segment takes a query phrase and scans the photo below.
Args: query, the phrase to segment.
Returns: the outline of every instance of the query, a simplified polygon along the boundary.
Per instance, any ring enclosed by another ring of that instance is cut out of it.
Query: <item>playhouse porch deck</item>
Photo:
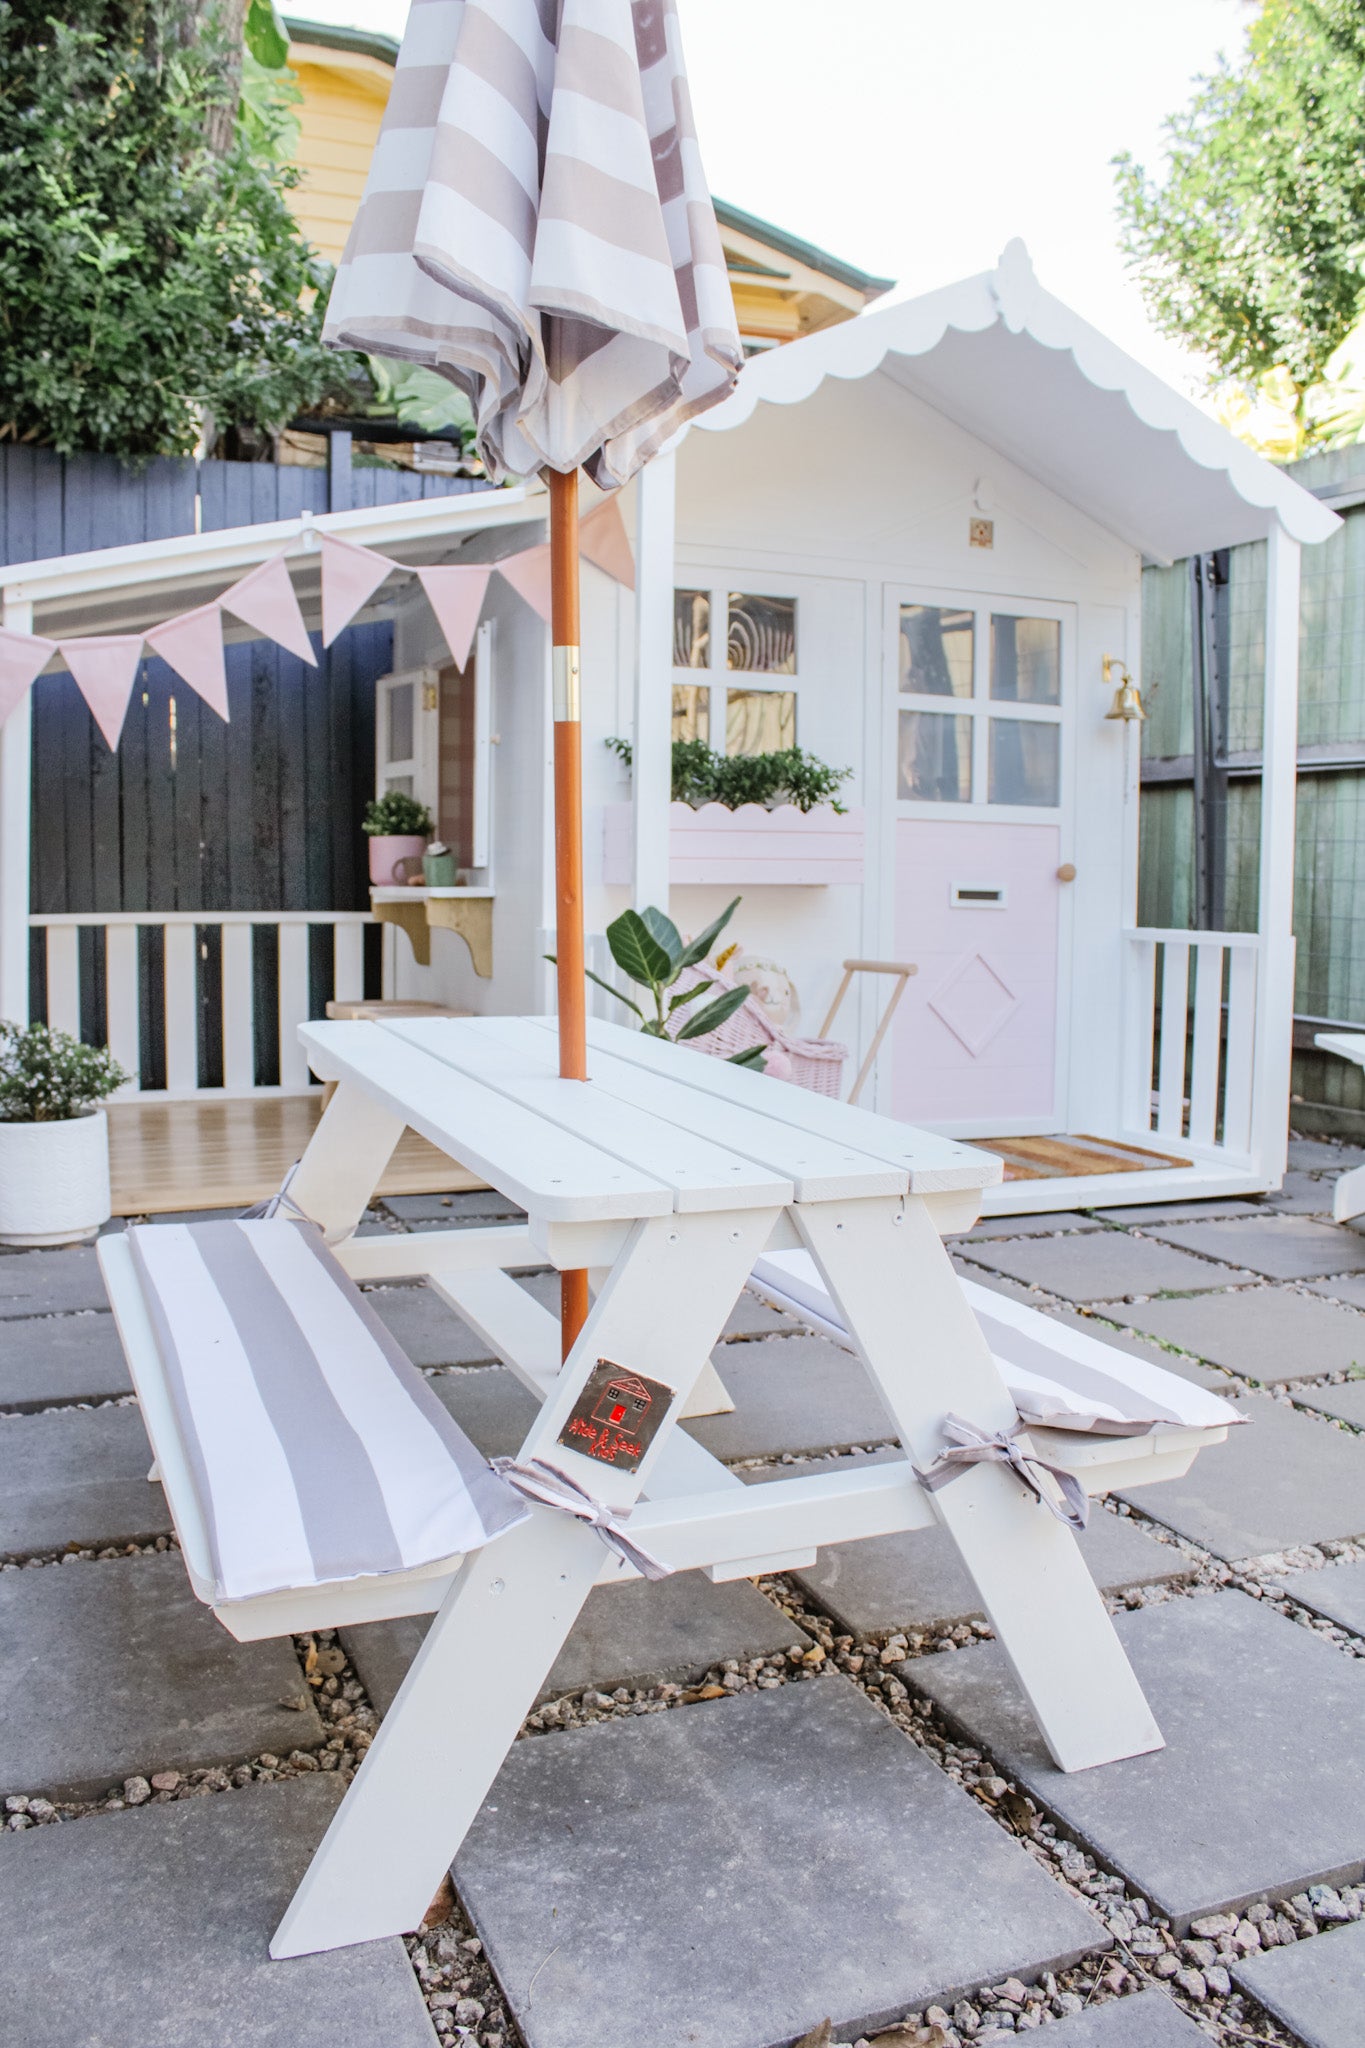
[[[123,1103],[109,1108],[113,1213],[120,1216],[248,1206],[274,1192],[306,1145],[321,1112],[321,1092],[311,1095]],[[404,1134],[377,1192],[383,1196],[451,1193],[480,1188],[484,1184],[410,1130]]]

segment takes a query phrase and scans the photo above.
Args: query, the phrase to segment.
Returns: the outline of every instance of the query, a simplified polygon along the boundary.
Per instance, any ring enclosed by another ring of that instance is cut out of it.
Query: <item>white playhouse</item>
[[[732,935],[747,953],[784,967],[800,995],[802,1031],[816,1031],[848,957],[906,961],[916,968],[862,1101],[905,1121],[993,1141],[1015,1176],[986,1195],[988,1213],[1180,1198],[1273,1188],[1284,1172],[1292,1021],[1292,882],[1299,548],[1333,532],[1337,517],[1042,291],[1016,242],[995,271],[849,321],[751,360],[732,399],[700,421],[621,498],[635,557],[635,589],[593,565],[583,569],[583,685],[587,907],[591,965],[610,974],[601,932],[629,902],[665,906],[684,931],[698,930],[739,894]],[[468,661],[457,670],[418,580],[390,578],[356,617],[393,619],[393,674],[379,681],[375,788],[406,787],[429,803],[466,879],[446,890],[378,889],[370,906],[250,912],[279,925],[279,1090],[311,1085],[292,1036],[309,1003],[297,930],[335,925],[335,994],[360,994],[354,922],[384,923],[384,992],[496,1015],[546,1010],[553,1001],[549,636],[527,581],[492,576]],[[1126,673],[1139,685],[1142,566],[1251,540],[1268,546],[1263,795],[1258,929],[1237,934],[1137,928],[1139,732],[1113,710]],[[317,626],[319,534],[333,533],[412,566],[490,564],[542,539],[544,495],[536,486],[246,528],[0,571],[6,627],[53,637],[142,630],[205,600],[284,549],[305,620]],[[675,732],[735,752],[796,744],[850,775],[845,815],[669,806],[669,746]],[[21,703],[0,732],[0,1012],[26,1014],[30,955],[29,705]],[[194,946],[166,944],[166,1090],[185,1095],[260,1092],[248,1049],[207,1082],[194,1054]],[[47,917],[45,1003],[52,1022],[78,1015],[73,942]],[[856,1062],[872,1039],[887,988],[867,979],[838,1019]],[[246,1044],[228,943],[234,908],[221,911],[223,1046]],[[130,1049],[147,1011],[110,986],[106,1010]],[[104,972],[123,959],[110,911]],[[631,742],[630,770],[605,743]]]

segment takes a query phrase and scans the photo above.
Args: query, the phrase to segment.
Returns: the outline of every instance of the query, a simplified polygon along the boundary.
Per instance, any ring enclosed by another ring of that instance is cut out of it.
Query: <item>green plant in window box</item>
[[[700,967],[742,899],[735,897],[723,913],[695,939],[686,943],[668,916],[653,906],[642,911],[626,910],[605,929],[613,960],[648,999],[645,1007],[588,969],[587,977],[634,1013],[643,1033],[676,1042],[701,1038],[720,1027],[740,1008],[751,992],[746,984],[724,991],[685,1019],[681,1013],[711,990],[712,984],[700,979],[680,991],[675,985],[686,970]],[[756,1045],[730,1057],[732,1064],[763,1070],[763,1046]]]
[[[718,754],[700,739],[673,741],[671,799],[698,808],[713,801],[733,810],[750,803],[770,810],[789,803],[805,813],[826,802],[841,816],[847,808],[837,800],[839,791],[852,774],[852,768],[834,769],[797,746],[759,755]],[[634,752],[629,741],[613,737],[605,743],[629,769]]]
[[[367,803],[362,821],[362,830],[366,835],[384,837],[411,836],[429,837],[434,829],[429,807],[407,793],[390,791],[382,797],[372,799]]]

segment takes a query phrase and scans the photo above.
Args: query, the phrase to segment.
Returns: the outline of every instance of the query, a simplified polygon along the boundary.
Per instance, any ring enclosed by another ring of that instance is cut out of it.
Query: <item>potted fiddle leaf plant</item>
[[[751,993],[746,983],[714,993],[716,985],[702,965],[741,900],[736,896],[722,914],[696,938],[686,943],[669,917],[654,907],[624,912],[607,927],[606,936],[614,962],[642,993],[646,1007],[587,969],[588,977],[636,1014],[643,1033],[679,1042],[702,1039],[719,1028],[739,1009]],[[728,1056],[732,1063],[762,1070],[764,1047],[758,1043]],[[713,998],[689,1015],[682,1014],[705,995]]]
[[[67,1033],[37,1022],[26,1027],[0,1020],[0,1243],[21,1246],[49,1245],[91,1239],[111,1214],[108,1127],[103,1102],[130,1079],[106,1048],[88,1046]]]
[[[371,882],[377,886],[388,886],[403,881],[397,867],[401,861],[420,861],[433,831],[433,820],[427,806],[406,792],[390,791],[368,802],[362,820],[362,829],[369,839],[369,873]]]

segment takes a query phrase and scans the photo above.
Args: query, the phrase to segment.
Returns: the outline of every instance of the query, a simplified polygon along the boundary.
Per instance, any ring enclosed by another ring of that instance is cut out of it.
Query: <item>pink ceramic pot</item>
[[[369,873],[372,884],[379,886],[395,885],[398,880],[394,871],[397,863],[404,858],[421,858],[427,842],[423,835],[372,835],[369,840]]]

